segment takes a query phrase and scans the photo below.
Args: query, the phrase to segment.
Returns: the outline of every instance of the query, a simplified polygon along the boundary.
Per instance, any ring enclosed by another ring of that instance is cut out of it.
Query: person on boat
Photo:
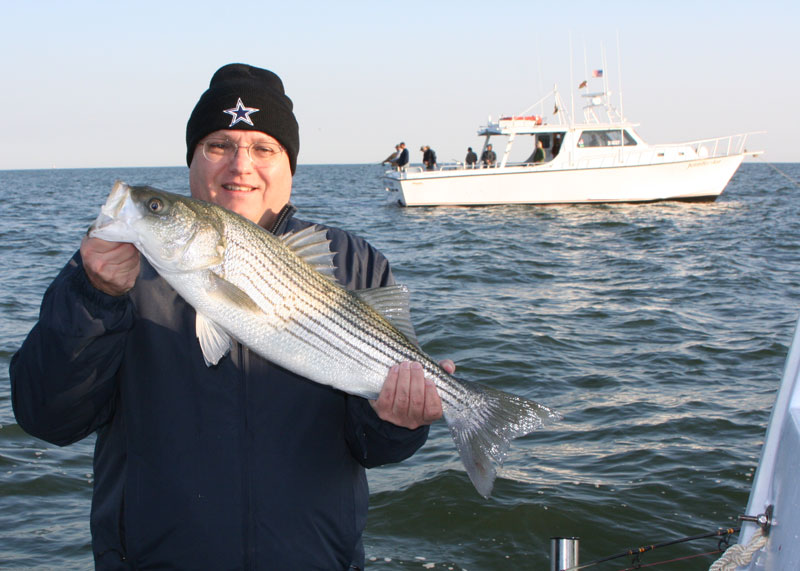
[[[400,154],[395,161],[395,165],[398,170],[402,170],[408,165],[409,161],[409,152],[404,142],[399,143],[400,150]]]
[[[551,150],[552,157],[554,158],[559,155],[561,145],[563,140],[563,133],[555,133],[553,139],[553,144]]]
[[[487,167],[491,167],[495,165],[497,160],[496,154],[492,149],[492,144],[488,144],[483,152],[481,156],[481,162],[483,166]]]
[[[436,155],[434,151],[429,146],[425,145],[420,148],[423,153],[423,163],[425,166],[426,170],[434,170],[436,165]]]
[[[545,153],[542,140],[537,140],[536,147],[534,151],[531,156],[526,162],[536,164],[545,162]]]
[[[387,157],[387,158],[383,160],[381,164],[393,164],[396,160],[400,153],[400,146],[399,144],[395,146],[395,151],[388,156]]]
[[[474,168],[477,162],[477,154],[473,151],[472,147],[468,147],[468,151],[465,158],[465,162],[468,168]]]
[[[84,237],[79,249],[45,292],[39,319],[10,363],[13,408],[19,425],[30,434],[57,445],[68,445],[96,432],[91,528],[96,569],[364,569],[363,536],[369,502],[365,468],[408,459],[426,440],[430,423],[441,417],[441,403],[433,383],[425,381],[420,364],[404,363],[391,369],[377,401],[369,401],[308,380],[268,362],[237,342],[217,366],[206,367],[195,334],[195,312],[131,245]],[[232,63],[217,70],[191,114],[185,131],[191,196],[229,208],[276,234],[295,232],[314,224],[296,218],[290,200],[299,147],[299,132],[292,105],[279,77],[268,70]],[[331,244],[337,281],[349,289],[385,286],[395,282],[387,259],[363,239],[339,229],[325,226]],[[274,156],[254,158],[250,149],[263,141],[280,149]],[[223,154],[206,154],[207,145],[225,143]],[[441,363],[452,372],[453,362]]]

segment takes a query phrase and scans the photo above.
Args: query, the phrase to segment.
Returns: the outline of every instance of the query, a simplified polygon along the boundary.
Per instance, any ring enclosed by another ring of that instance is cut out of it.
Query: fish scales
[[[379,376],[380,366],[385,365],[392,356],[385,353],[382,360],[374,355],[381,347],[368,341],[379,332],[373,331],[367,334],[355,328],[355,322],[351,315],[358,315],[360,309],[351,296],[345,296],[332,287],[330,280],[283,254],[283,263],[274,264],[265,263],[263,258],[256,255],[257,249],[251,245],[259,240],[257,236],[233,233],[226,233],[227,248],[221,274],[248,293],[255,299],[261,298],[267,307],[275,308],[275,316],[298,342],[306,344],[311,349],[322,352],[328,359],[338,363],[353,361],[349,351],[342,350],[346,346],[368,359],[376,366],[369,367],[376,377],[376,390],[361,396],[376,397],[382,380]],[[271,284],[266,291],[262,288],[264,284]],[[282,253],[279,249],[275,254],[280,258]],[[290,306],[292,311],[280,311]],[[291,319],[300,315],[303,319]],[[331,297],[336,299],[331,303]]]
[[[295,309],[305,319],[295,322],[301,332],[293,334],[300,340],[319,350],[322,346],[308,342],[312,337],[343,359],[353,360],[352,353],[340,347],[347,346],[377,366],[369,367],[378,375],[391,364],[416,356],[410,349],[402,353],[380,350],[389,345],[373,341],[378,337],[386,338],[393,331],[388,328],[363,330],[353,316],[364,313],[366,307],[355,298],[345,295],[330,286],[330,282],[325,278],[319,279],[317,272],[280,272],[279,267],[273,268],[258,263],[258,259],[247,246],[229,239],[229,243],[243,249],[246,253],[237,265],[236,249],[231,249],[231,265],[240,268],[232,272],[223,272],[235,283],[240,283],[234,274],[239,273],[250,282],[254,281],[250,277],[263,269],[271,275],[263,276],[263,281],[272,282],[276,280],[281,283],[284,295],[281,301],[299,291],[304,295],[298,296],[301,305]],[[336,298],[334,303],[324,303],[330,297]],[[400,338],[396,337],[394,347],[398,345]],[[374,394],[364,395],[374,398],[378,390]],[[280,303],[273,299],[272,306]],[[286,322],[291,323],[287,316]]]
[[[443,402],[444,417],[470,479],[480,494],[487,498],[511,441],[561,417],[558,413],[538,403],[476,383],[462,381],[449,374],[388,319],[383,313],[408,324],[407,300],[380,300],[379,306],[370,305],[374,291],[350,292],[318,270],[333,263],[323,232],[312,229],[279,238],[222,207],[147,187],[133,187],[117,182],[89,233],[96,238],[133,243],[172,287],[196,310],[198,340],[209,367],[225,357],[233,338],[268,360],[307,378],[359,396],[375,399],[391,366],[404,361],[420,362],[426,377],[433,381]],[[388,288],[379,293],[397,297],[399,289]]]
[[[316,328],[300,326],[301,332],[290,332],[300,341],[317,350],[321,350],[321,346],[309,342],[313,337],[321,344],[326,345],[342,359],[347,361],[364,362],[354,358],[352,352],[343,350],[344,345],[356,351],[373,365],[370,369],[377,383],[374,393],[360,395],[375,399],[389,366],[399,362],[410,360],[421,361],[427,377],[435,380],[440,378],[438,365],[422,354],[410,343],[390,326],[379,327],[374,324],[385,321],[380,315],[370,315],[370,320],[358,319],[354,316],[375,312],[357,298],[332,289],[328,280],[312,271],[305,275],[305,280],[296,279],[292,280],[292,276],[300,274],[286,272],[285,280],[292,282],[284,288],[287,296],[298,289],[307,295],[302,298],[315,301],[318,305],[306,311],[298,310],[310,322],[314,323],[328,335],[321,334]],[[437,387],[446,410],[459,407],[469,403],[466,393],[444,383],[439,383]],[[325,304],[324,297],[337,292],[336,302]],[[340,319],[325,319],[327,315],[318,313],[323,308]],[[339,340],[341,345],[328,340],[332,337]],[[243,267],[244,275],[248,274],[250,270]],[[318,315],[316,323],[311,315]],[[361,324],[368,323],[366,328]]]

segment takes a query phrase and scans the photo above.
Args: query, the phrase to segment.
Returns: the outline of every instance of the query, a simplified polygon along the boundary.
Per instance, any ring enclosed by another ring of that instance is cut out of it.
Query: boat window
[[[612,146],[619,146],[620,144],[621,134],[624,141],[624,146],[631,146],[636,145],[636,142],[627,131],[623,130],[610,130],[606,132],[607,138],[607,145]]]
[[[631,135],[625,130],[614,129],[616,130],[591,130],[583,131],[578,141],[578,147],[597,147],[620,146],[620,140],[624,141],[624,146],[633,146],[637,144]]]

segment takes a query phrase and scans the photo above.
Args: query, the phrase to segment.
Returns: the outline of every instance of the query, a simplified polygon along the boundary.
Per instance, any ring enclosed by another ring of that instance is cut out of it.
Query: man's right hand
[[[99,290],[113,296],[123,295],[133,287],[138,276],[140,268],[140,253],[131,243],[112,242],[86,236],[82,240],[80,249],[84,269],[91,284]]]

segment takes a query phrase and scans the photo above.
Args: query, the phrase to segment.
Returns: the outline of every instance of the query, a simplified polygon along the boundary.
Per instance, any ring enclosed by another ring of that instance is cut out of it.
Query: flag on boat
[[[585,80],[581,82],[579,86],[579,89],[585,88],[587,85],[587,80]]]
[[[593,70],[592,73],[592,77],[595,78],[602,78],[603,76],[603,70],[601,69],[597,69],[599,70]]]
[[[559,110],[557,104],[554,105],[553,115],[555,115],[557,114]]]

